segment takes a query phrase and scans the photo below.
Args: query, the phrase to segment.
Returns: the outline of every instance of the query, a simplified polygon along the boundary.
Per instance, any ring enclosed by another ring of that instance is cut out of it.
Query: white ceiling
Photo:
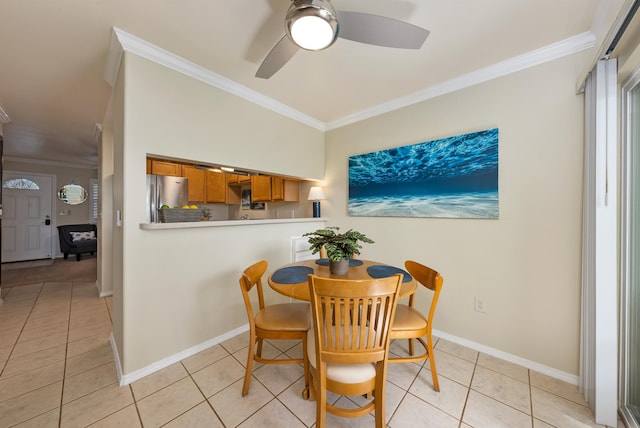
[[[318,52],[301,51],[268,81],[253,77],[262,60],[284,33],[283,21],[290,0],[2,0],[0,32],[0,105],[11,120],[4,125],[5,158],[21,158],[95,166],[97,159],[96,124],[102,123],[112,89],[104,79],[110,38],[115,27],[301,112],[330,128],[403,98],[445,86],[456,79],[538,50],[546,51],[556,43],[579,39],[582,44],[594,20],[600,0],[332,0],[336,9],[373,13],[406,21],[430,30],[430,34],[421,50],[393,49],[366,45],[342,39],[326,50]]]

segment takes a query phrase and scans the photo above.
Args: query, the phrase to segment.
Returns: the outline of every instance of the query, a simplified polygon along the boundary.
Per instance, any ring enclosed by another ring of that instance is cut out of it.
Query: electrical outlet
[[[474,304],[475,303],[474,307],[476,312],[485,313],[486,313],[486,305],[485,300],[476,296]]]

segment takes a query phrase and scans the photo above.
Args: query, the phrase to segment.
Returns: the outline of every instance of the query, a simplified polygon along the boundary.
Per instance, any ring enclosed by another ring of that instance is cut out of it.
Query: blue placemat
[[[316,264],[323,266],[328,266],[329,264],[329,259],[327,258],[320,258],[315,261]],[[363,264],[364,263],[360,260],[356,259],[350,259],[349,262],[349,266],[359,266]]]
[[[403,273],[403,282],[408,282],[412,280],[412,276],[407,272],[402,269],[391,266],[383,265],[372,265],[367,268],[367,271],[370,276],[374,278],[383,278],[391,276],[399,273]]]
[[[282,268],[274,272],[271,277],[272,280],[278,283],[291,284],[303,282],[307,282],[307,278],[308,274],[313,274],[314,270],[310,267],[304,266],[292,266],[290,267]]]

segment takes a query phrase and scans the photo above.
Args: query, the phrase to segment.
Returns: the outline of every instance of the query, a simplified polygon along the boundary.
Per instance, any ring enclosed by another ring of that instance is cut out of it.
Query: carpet
[[[85,282],[97,280],[97,256],[88,256],[83,255],[81,260],[77,261],[71,255],[67,261],[62,258],[56,259],[51,265],[45,266],[30,267],[15,269],[8,269],[2,270],[0,284],[4,288],[46,282]]]

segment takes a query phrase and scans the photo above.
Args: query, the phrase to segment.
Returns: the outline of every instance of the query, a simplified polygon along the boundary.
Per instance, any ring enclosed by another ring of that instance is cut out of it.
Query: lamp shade
[[[321,187],[317,186],[315,186],[310,188],[308,196],[308,200],[314,201],[323,200],[325,199],[325,196]]]

